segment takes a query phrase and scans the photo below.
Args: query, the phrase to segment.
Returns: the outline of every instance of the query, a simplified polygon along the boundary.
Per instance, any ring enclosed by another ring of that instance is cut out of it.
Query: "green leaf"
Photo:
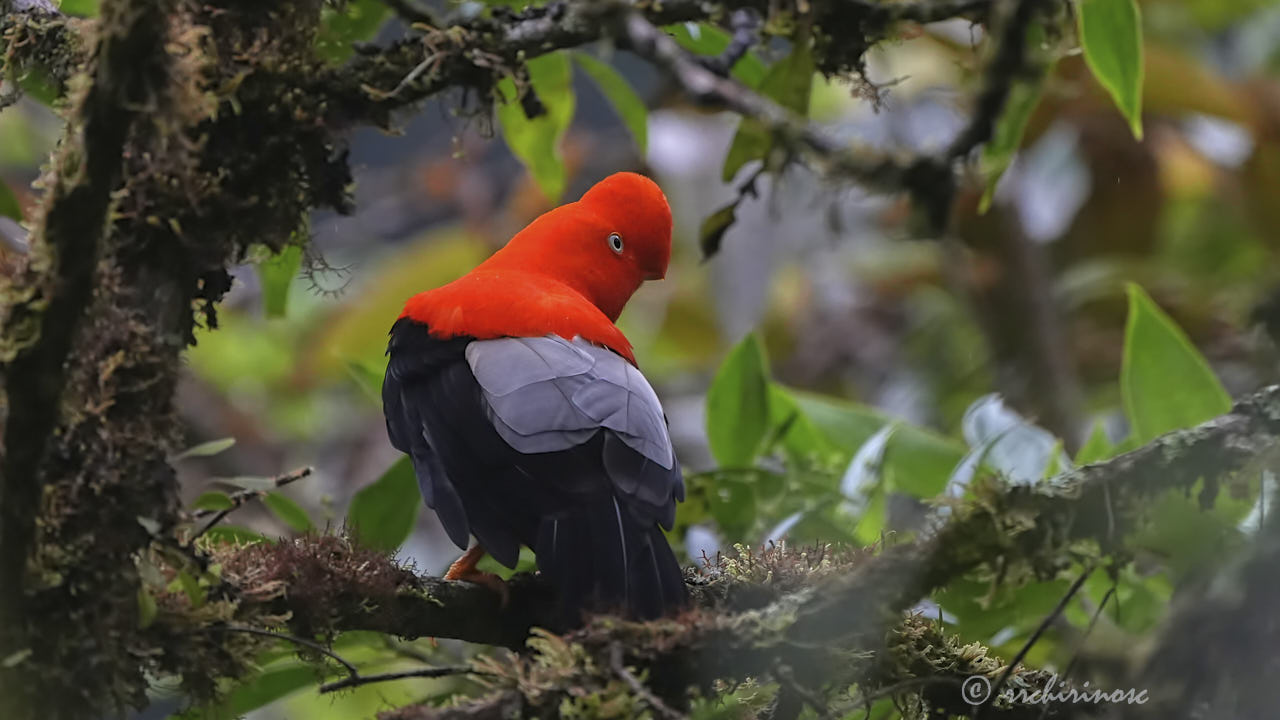
[[[99,0],[63,0],[60,4],[60,10],[65,14],[81,17],[97,17],[99,13]]]
[[[699,241],[703,259],[708,259],[717,254],[721,246],[724,235],[736,220],[736,210],[739,205],[736,200],[714,212],[704,220],[700,228]]]
[[[145,629],[151,625],[157,614],[158,608],[154,597],[147,588],[140,586],[137,591],[138,625],[138,629]]]
[[[526,115],[512,80],[505,77],[497,87],[504,101],[497,107],[497,115],[504,139],[512,151],[526,166],[546,196],[553,202],[558,202],[565,189],[567,178],[559,145],[572,120],[576,100],[572,88],[572,70],[567,53],[560,51],[538,57],[527,63],[531,83],[546,112],[531,120]]]
[[[728,539],[743,540],[755,521],[757,513],[756,494],[751,483],[729,474],[715,475],[713,483],[707,494],[709,511],[719,528]]]
[[[984,213],[989,209],[997,183],[1014,158],[1021,145],[1028,121],[1041,99],[1045,82],[1053,66],[1053,62],[1046,62],[1032,75],[1018,79],[1012,84],[1004,109],[995,126],[992,138],[982,147],[980,163],[981,171],[985,179],[985,189],[979,205],[979,212]],[[1042,23],[1034,22],[1027,28],[1026,45],[1033,52],[1045,43],[1045,32]]]
[[[317,667],[291,659],[274,665],[238,684],[215,706],[194,707],[174,716],[170,720],[233,720],[317,682]]]
[[[711,383],[706,396],[707,433],[711,452],[720,465],[726,467],[746,466],[752,464],[761,448],[761,444],[770,425],[768,368],[764,352],[757,334],[753,333],[748,335],[732,349]]]
[[[680,45],[694,54],[710,56],[720,55],[727,47],[731,39],[729,34],[716,26],[706,23],[680,23],[664,28]],[[731,68],[731,76],[751,88],[758,88],[766,75],[766,66],[755,52],[748,52]]]
[[[629,130],[639,151],[639,155],[643,158],[647,152],[647,107],[630,85],[612,66],[586,53],[576,51],[574,58],[578,64],[594,81]]]
[[[192,504],[192,509],[201,510],[210,510],[217,511],[230,509],[234,507],[234,503],[229,496],[225,493],[217,491],[208,491],[200,495]]]
[[[422,501],[420,496],[415,473],[410,459],[406,456],[396,461],[384,475],[372,484],[356,493],[348,511],[346,522],[349,531],[363,546],[388,552],[394,551],[409,537],[416,522]]]
[[[328,62],[335,64],[343,62],[353,54],[355,43],[367,41],[373,38],[390,13],[389,7],[380,0],[350,0],[340,6],[326,4],[322,12],[320,28],[317,34],[315,47],[317,55]]]
[[[965,455],[966,449],[962,443],[915,426],[900,424],[887,442],[879,468],[887,487],[923,498],[933,497],[945,487],[952,470]],[[788,402],[804,415],[792,428],[815,427],[829,445],[840,452],[843,462],[847,463],[870,438],[893,419],[872,407],[836,398],[775,386],[771,397],[772,407],[779,408]],[[797,433],[793,430],[784,439],[784,443]]]
[[[1142,139],[1141,103],[1144,69],[1141,20],[1136,0],[1080,0],[1077,9],[1080,37],[1086,62],[1097,80],[1109,93],[1120,111],[1128,121],[1135,138]]]
[[[247,528],[233,525],[219,525],[208,530],[201,538],[215,544],[227,544],[238,545],[251,544],[268,541],[263,535]]]
[[[1187,428],[1227,412],[1231,406],[1231,399],[1205,361],[1187,337],[1138,285],[1131,283],[1128,287],[1129,305],[1121,374],[1121,389],[1125,408],[1136,440],[1141,444],[1171,430]]]
[[[1076,454],[1075,465],[1081,466],[1102,461],[1115,455],[1115,447],[1110,441],[1101,422],[1095,422],[1090,434],[1085,443]]]
[[[807,114],[815,67],[807,36],[796,42],[790,55],[771,66],[767,72],[759,88],[761,93],[796,113]],[[755,121],[743,118],[726,157],[722,172],[722,179],[729,183],[746,163],[764,157],[772,146],[772,139],[765,127]]]
[[[203,587],[198,579],[186,570],[181,570],[166,588],[169,592],[183,591],[187,596],[192,608],[199,608],[203,606],[207,598],[207,590]]]
[[[15,194],[9,186],[4,182],[0,180],[0,217],[7,217],[19,222],[23,221],[23,216],[20,204]]]
[[[269,318],[279,318],[286,314],[290,287],[294,279],[299,275],[302,259],[302,250],[300,246],[290,244],[277,254],[260,262],[256,266],[262,289],[264,313]]]
[[[230,437],[210,441],[199,444],[188,449],[175,456],[174,460],[181,460],[196,457],[205,457],[217,455],[235,445],[236,441],[234,437]]]
[[[382,401],[381,391],[383,379],[383,374],[362,361],[347,359],[344,364],[347,372],[364,393],[380,406]]]
[[[1251,510],[1251,498],[1232,498],[1228,492],[1219,492],[1211,509],[1202,509],[1197,500],[1202,484],[1198,484],[1186,495],[1176,492],[1166,493],[1157,499],[1145,502],[1144,515],[1150,519],[1133,535],[1133,545],[1163,559],[1176,578],[1221,564],[1222,558],[1234,555],[1247,542],[1237,525]]]
[[[264,505],[279,519],[296,532],[305,533],[313,529],[313,525],[305,510],[292,499],[281,493],[272,491],[267,493],[263,499]]]

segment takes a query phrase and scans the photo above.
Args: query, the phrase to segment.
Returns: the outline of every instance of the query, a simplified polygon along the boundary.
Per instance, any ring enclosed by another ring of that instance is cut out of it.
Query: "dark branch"
[[[985,74],[983,89],[978,97],[972,118],[964,130],[953,140],[946,153],[947,160],[962,159],[978,146],[990,140],[1014,84],[1033,71],[1028,60],[1029,54],[1026,41],[1028,30],[1038,13],[1043,13],[1051,6],[1051,0],[1005,0],[994,5],[1000,10],[991,24],[998,33],[998,40]]]
[[[760,19],[753,10],[739,9],[732,13],[730,22],[731,38],[729,43],[720,55],[706,58],[698,58],[698,62],[712,72],[720,76],[727,76],[732,69],[746,54],[758,40],[758,31]]]
[[[665,33],[638,13],[628,12],[615,17],[615,32],[620,43],[670,72],[694,100],[729,109],[758,121],[788,145],[805,152],[814,165],[825,169],[831,174],[857,180],[878,189],[901,189],[910,167],[897,158],[868,149],[850,146],[780,105],[733,80],[716,75],[696,61]]]
[[[26,567],[32,548],[42,494],[40,464],[60,419],[61,400],[66,382],[65,366],[75,335],[94,293],[93,275],[105,229],[112,195],[125,169],[123,148],[140,109],[152,102],[155,90],[136,72],[140,59],[164,63],[164,37],[170,4],[164,0],[107,2],[103,9],[103,29],[92,57],[91,83],[70,122],[80,129],[84,141],[77,147],[65,147],[57,160],[56,182],[46,196],[41,220],[32,235],[26,267],[13,279],[0,331],[10,354],[1,365],[10,420],[4,428],[4,457],[0,472],[0,629],[0,656],[7,656],[32,641],[20,631],[26,624]],[[17,674],[0,670],[0,696],[16,699],[22,694],[5,683]],[[39,3],[29,3],[28,11],[48,16],[48,9]]]
[[[483,675],[487,674],[467,666],[446,666],[371,675],[352,674],[343,679],[319,686],[319,692],[324,694],[369,684],[412,678],[437,678],[460,675]]]
[[[657,697],[636,678],[625,665],[622,645],[614,644],[610,651],[610,666],[613,672],[626,683],[633,693],[642,699],[660,716],[672,720],[682,720],[685,715],[670,708],[667,704]]]
[[[870,698],[879,686],[900,683],[905,677],[876,675],[872,670],[884,655],[886,631],[903,623],[903,612],[935,589],[980,567],[1026,568],[1039,577],[1052,577],[1072,565],[1082,541],[1094,544],[1102,553],[1123,555],[1123,539],[1141,523],[1152,500],[1172,491],[1188,493],[1203,480],[1200,504],[1214,503],[1218,477],[1241,470],[1266,456],[1280,439],[1280,385],[1239,401],[1230,413],[1190,429],[1170,433],[1137,450],[1102,463],[1079,468],[1043,484],[980,487],[977,501],[954,508],[950,520],[922,539],[837,565],[834,571],[764,593],[765,601],[731,612],[735,578],[724,577],[693,587],[697,609],[678,619],[645,623],[601,619],[568,637],[594,658],[595,667],[612,669],[614,648],[625,648],[624,665],[648,674],[648,687],[663,703],[679,708],[690,684],[768,675],[786,665],[811,688],[859,672],[880,680],[860,690]],[[224,560],[225,575],[251,577],[279,592],[278,577],[305,578],[255,606],[253,587],[246,587],[242,610],[276,617],[289,614],[291,630],[305,636],[348,630],[375,630],[407,637],[436,636],[521,648],[532,626],[546,626],[553,615],[554,597],[538,578],[518,575],[511,582],[512,602],[504,609],[495,594],[481,586],[413,576],[382,557],[345,546],[339,538],[320,538],[273,546],[251,546]],[[1037,717],[1041,706],[1011,711],[989,708],[992,717]],[[864,661],[850,668],[849,652],[863,653]],[[963,680],[966,673],[953,669],[946,682]],[[994,682],[999,675],[999,665],[986,670]],[[963,711],[964,701],[956,694],[951,699]],[[1032,527],[1016,519],[1037,517]]]
[[[1231,717],[1271,717],[1280,705],[1280,686],[1274,681],[1280,671],[1280,624],[1276,616],[1276,599],[1280,594],[1280,517],[1270,513],[1251,546],[1239,557],[1227,562],[1221,572],[1181,592],[1141,671],[1131,676],[1135,686],[1147,688],[1154,702],[1128,710],[1128,717],[1157,718]],[[1266,461],[1273,473],[1279,463],[1274,452]],[[1277,497],[1274,488],[1266,488],[1268,505]],[[1271,422],[1280,423],[1280,415],[1272,414]]]

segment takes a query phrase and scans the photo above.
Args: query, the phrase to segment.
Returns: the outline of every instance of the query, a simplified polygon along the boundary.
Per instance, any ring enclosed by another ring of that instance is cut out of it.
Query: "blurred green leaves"
[[[66,14],[81,17],[96,17],[99,13],[99,0],[63,0],[60,4],[60,10]]]
[[[176,461],[196,457],[207,457],[216,455],[234,446],[236,442],[235,437],[227,437],[198,444],[176,455],[172,460]]]
[[[770,67],[764,76],[758,88],[760,93],[774,100],[784,107],[802,115],[807,114],[815,66],[807,37],[802,36],[796,41],[790,54]],[[731,181],[745,164],[753,160],[764,159],[772,147],[773,141],[768,130],[757,121],[743,118],[725,159],[722,171],[722,179],[726,182]]]
[[[288,305],[289,291],[293,281],[300,274],[302,259],[302,249],[300,245],[290,244],[276,254],[257,263],[256,268],[261,283],[264,312],[268,318],[279,318],[285,316]]]
[[[1111,96],[1120,111],[1128,121],[1135,139],[1142,139],[1142,92],[1144,72],[1143,37],[1139,10],[1136,0],[1080,0],[1076,7],[1080,39],[1086,62],[1095,77]]]
[[[354,52],[354,43],[367,41],[374,37],[383,23],[390,15],[390,8],[380,0],[349,0],[344,3],[333,5],[327,3],[322,11],[321,22],[315,43],[316,54],[328,62],[338,64],[349,58]]]
[[[1035,72],[1029,72],[1013,81],[1002,113],[995,126],[992,138],[982,146],[980,163],[985,185],[979,208],[979,213],[985,213],[989,207],[998,181],[1013,160],[1020,146],[1032,113],[1039,104],[1046,81],[1052,69],[1054,59],[1044,58]],[[1026,45],[1029,54],[1041,54],[1046,41],[1045,27],[1039,22],[1031,22],[1026,31]]]
[[[541,105],[542,111],[537,117],[529,118],[525,108],[529,105],[526,88],[518,92],[513,80],[505,77],[497,87],[502,100],[496,109],[504,139],[511,150],[526,166],[539,186],[550,201],[559,202],[567,184],[567,175],[560,149],[560,143],[572,120],[575,106],[575,98],[572,87],[572,69],[567,52],[560,51],[538,57],[527,63],[530,85]]]
[[[416,522],[422,503],[413,466],[408,455],[399,459],[375,482],[356,493],[352,500],[347,514],[346,523],[348,531],[362,546],[387,552],[394,552],[409,537]]]
[[[6,182],[0,181],[0,217],[6,217],[21,222],[23,218],[21,207],[19,202],[15,194]]]
[[[681,46],[694,54],[708,56],[718,56],[727,48],[731,40],[730,34],[710,23],[681,23],[664,28]],[[754,52],[748,52],[730,69],[733,77],[749,87],[757,88],[765,76],[766,66]]]
[[[757,335],[753,333],[747,336],[732,349],[711,383],[706,395],[708,440],[712,454],[722,466],[737,467],[749,466],[756,457],[769,426],[769,394],[768,371],[763,349]]]
[[[1121,388],[1125,409],[1137,443],[1145,443],[1168,431],[1192,426],[1229,410],[1232,401],[1204,359],[1185,335],[1139,286],[1131,283],[1128,287],[1129,307],[1121,375]]]
[[[313,525],[305,510],[289,497],[277,491],[269,491],[263,498],[263,503],[272,513],[276,518],[280,520],[292,530],[297,533],[305,533],[314,529]]]
[[[720,248],[725,234],[735,221],[739,202],[737,199],[714,212],[703,221],[699,231],[699,246],[704,260],[717,254]]]
[[[641,157],[645,157],[647,150],[647,109],[644,103],[621,74],[610,65],[584,52],[575,52],[573,56],[578,65],[591,77],[631,133]]]

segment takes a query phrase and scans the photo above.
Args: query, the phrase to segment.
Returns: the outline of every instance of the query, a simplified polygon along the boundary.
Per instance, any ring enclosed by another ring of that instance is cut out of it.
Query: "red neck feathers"
[[[575,335],[612,349],[635,364],[630,344],[614,324],[629,299],[644,280],[661,278],[665,273],[670,253],[671,213],[660,188],[645,177],[629,173],[618,173],[598,183],[579,200],[549,211],[532,222],[500,250],[468,274],[444,286],[414,296],[406,303],[402,316],[427,324],[433,334],[440,337],[469,336],[481,339],[509,336],[536,336],[555,334],[572,340]]]

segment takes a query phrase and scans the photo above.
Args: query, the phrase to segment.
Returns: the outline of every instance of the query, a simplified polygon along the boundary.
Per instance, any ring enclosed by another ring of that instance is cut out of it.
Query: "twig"
[[[373,675],[361,675],[358,668],[352,663],[319,643],[293,635],[265,629],[238,625],[211,625],[204,630],[251,634],[283,640],[317,652],[333,660],[343,666],[348,676],[340,680],[320,685],[319,692],[323,694],[361,685],[411,678],[435,678],[456,675],[467,674],[486,676],[491,674],[466,666],[451,666],[435,667]]]
[[[893,696],[912,688],[932,685],[945,684],[953,685],[958,688],[962,687],[962,681],[950,677],[929,676],[909,678],[878,689],[873,693],[863,694],[850,703],[849,707],[863,706],[869,711],[874,702],[883,698]]]
[[[621,644],[615,642],[610,649],[610,661],[612,670],[636,695],[642,699],[658,714],[670,720],[682,720],[686,716],[670,707],[643,685],[625,666]]]
[[[996,16],[1003,16],[997,45],[985,73],[984,87],[978,98],[975,111],[966,128],[953,140],[946,153],[947,160],[961,159],[979,145],[988,141],[992,137],[995,125],[1001,115],[1014,83],[1028,71],[1026,39],[1027,31],[1037,11],[1049,4],[1047,0],[996,0]]]
[[[817,716],[823,720],[830,720],[832,716],[826,703],[818,696],[800,683],[795,677],[790,667],[779,663],[771,673],[784,689],[794,695],[811,708]]]
[[[320,685],[319,693],[324,694],[368,684],[411,678],[436,678],[459,675],[472,675],[487,676],[491,674],[466,666],[442,666],[364,676],[357,673],[340,680]]]
[[[698,58],[699,63],[718,76],[727,76],[738,61],[742,59],[758,39],[757,33],[760,22],[758,15],[751,9],[738,9],[733,12],[730,18],[730,27],[732,35],[729,43],[719,56]]]
[[[228,496],[232,506],[218,510],[200,509],[191,514],[196,519],[213,516],[204,526],[186,541],[190,545],[233,512],[252,500],[264,497],[268,491],[259,489],[243,489]],[[310,476],[314,469],[310,467],[304,467],[277,476],[272,479],[274,488],[280,488]]]
[[[1085,569],[1064,594],[1049,615],[1044,618],[1019,651],[998,677],[996,682],[988,695],[993,701],[998,698],[1001,691],[1009,678],[1041,636],[1062,613],[1068,604],[1091,575],[1095,568],[1091,566]],[[974,720],[980,718],[985,705],[980,705],[974,709]]]
[[[731,79],[718,76],[695,60],[672,39],[637,12],[624,12],[613,21],[618,42],[670,72],[694,100],[714,105],[719,105],[756,120],[794,149],[805,151],[815,165],[823,166],[832,174],[858,180],[870,186],[885,189],[902,189],[912,166],[898,158],[865,148],[849,145],[782,106]]]
[[[1092,615],[1088,624],[1080,639],[1070,660],[1062,672],[1062,678],[1066,680],[1070,679],[1072,671],[1076,668],[1084,643],[1092,633],[1107,604],[1115,595],[1118,585],[1113,581],[1112,585],[1106,592]],[[1040,715],[1041,720],[1047,717],[1052,705],[1046,704]]]
[[[313,641],[293,635],[264,629],[238,625],[211,625],[202,630],[207,631],[215,631],[251,634],[283,640],[315,651],[330,658],[344,667],[351,676],[359,677],[358,668],[353,664],[322,645]]]

